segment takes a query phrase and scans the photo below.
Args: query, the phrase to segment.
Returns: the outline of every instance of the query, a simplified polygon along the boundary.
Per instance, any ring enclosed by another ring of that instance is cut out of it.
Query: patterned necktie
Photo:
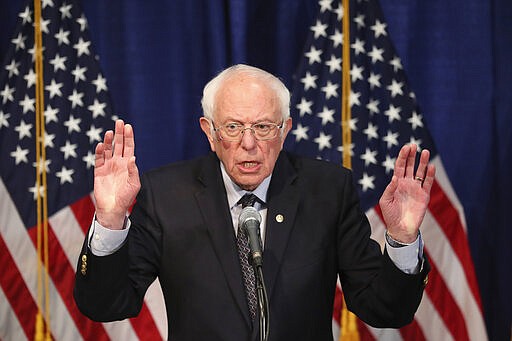
[[[239,259],[242,271],[247,301],[249,308],[249,312],[253,321],[256,316],[257,304],[257,300],[255,286],[255,275],[253,267],[249,263],[249,257],[250,249],[248,243],[248,238],[244,230],[242,230],[239,225],[237,235],[237,244]],[[258,199],[253,193],[247,193],[239,200],[238,204],[241,204],[243,208],[249,206],[253,206]]]

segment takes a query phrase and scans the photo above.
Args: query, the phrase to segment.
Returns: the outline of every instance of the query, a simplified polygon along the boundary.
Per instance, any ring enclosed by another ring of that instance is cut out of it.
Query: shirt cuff
[[[398,268],[405,273],[410,274],[417,274],[422,266],[423,252],[423,248],[424,244],[420,233],[418,237],[413,243],[407,244],[400,243],[400,246],[396,247],[391,245],[390,241],[388,240],[389,236],[386,231],[386,247],[389,257]]]
[[[125,241],[126,240],[131,223],[127,216],[125,220],[125,225],[123,229],[119,230],[114,230],[103,227],[96,219],[95,215],[89,231],[88,240],[89,238],[89,247],[92,253],[96,256],[107,256],[112,254],[122,247]]]

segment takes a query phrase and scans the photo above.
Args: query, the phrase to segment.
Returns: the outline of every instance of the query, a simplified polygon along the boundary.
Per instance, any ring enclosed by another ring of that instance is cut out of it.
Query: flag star
[[[372,72],[371,71],[369,78],[368,77],[368,82],[370,85],[370,89],[373,90],[375,86],[376,87],[381,87],[381,85],[380,81],[381,75],[380,74],[376,74]]]
[[[368,122],[368,127],[362,131],[367,136],[367,140],[370,141],[373,139],[378,139],[378,127],[370,122]]]
[[[88,151],[86,156],[82,157],[82,162],[83,160],[86,164],[86,168],[89,169],[93,167],[94,167],[95,159],[95,154],[94,154],[90,151]]]
[[[391,93],[391,97],[393,98],[397,95],[403,95],[403,93],[402,86],[405,85],[401,82],[397,82],[394,78],[392,81],[392,82],[393,83],[386,87]]]
[[[58,117],[59,109],[57,108],[53,108],[49,105],[48,105],[45,110],[44,117],[45,115],[45,123],[48,124],[53,121],[53,122],[58,123]]]
[[[363,67],[360,67],[356,65],[354,63],[350,72],[352,83],[354,83],[358,80],[363,80]]]
[[[331,148],[331,144],[330,141],[332,137],[331,135],[327,135],[322,131],[320,131],[320,135],[316,138],[315,137],[314,142],[318,144],[318,148],[320,152],[321,151],[325,148]]]
[[[25,49],[25,43],[26,37],[20,32],[17,37],[11,40],[11,41],[15,46],[15,51],[18,51],[18,49]]]
[[[334,118],[335,110],[331,110],[325,106],[324,106],[322,111],[318,113],[317,114],[318,117],[322,119],[322,125],[325,126],[328,122],[333,123],[335,122]]]
[[[84,15],[83,13],[81,16],[81,17],[76,20],[77,22],[80,26],[80,31],[83,32],[87,27],[87,20]]]
[[[378,153],[375,151],[370,150],[370,148],[366,148],[365,153],[363,154],[361,154],[360,158],[364,161],[365,165],[365,167],[367,167],[371,164],[377,164],[377,160],[376,157]]]
[[[358,118],[356,117],[352,117],[349,121],[349,126],[352,131],[357,131],[357,126]]]
[[[402,66],[401,61],[399,57],[395,56],[390,62],[390,63],[393,67],[394,71],[397,72],[397,70],[402,69]]]
[[[388,155],[386,155],[386,160],[382,162],[382,165],[385,169],[386,174],[389,174],[394,168],[394,166],[396,158],[392,158]]]
[[[107,91],[106,78],[102,77],[102,75],[98,73],[98,77],[94,80],[92,82],[96,87],[96,93],[98,93],[103,90]]]
[[[317,20],[315,25],[310,27],[311,31],[315,32],[314,33],[314,38],[317,39],[321,36],[324,37],[328,36],[327,35],[326,30],[328,26],[327,24],[323,24],[320,20]]]
[[[33,166],[40,175],[44,169],[46,173],[50,173],[50,170],[49,165],[51,162],[51,160],[47,159],[45,160],[41,159],[40,158],[38,162],[33,162]]]
[[[27,82],[27,89],[31,87],[33,86],[31,85],[35,85],[36,81],[36,74],[32,68],[30,68],[28,73],[24,76],[24,78]]]
[[[5,84],[4,89],[0,92],[0,96],[2,96],[2,104],[4,104],[8,101],[14,101],[13,92],[14,94],[15,88],[11,88],[7,85],[9,84]]]
[[[72,17],[71,13],[70,13],[72,6],[73,5],[69,5],[63,4],[59,9],[59,10],[61,13],[61,19],[65,19],[66,17],[71,19]]]
[[[380,101],[378,100],[370,99],[368,105],[367,103],[366,107],[370,112],[371,115],[376,114],[378,114],[380,111],[378,107],[380,103]]]
[[[62,27],[61,26],[58,33],[56,33],[54,37],[57,39],[58,45],[60,45],[63,43],[67,45],[69,45],[70,42],[68,38],[70,31],[64,31]]]
[[[49,93],[49,98],[51,99],[55,96],[57,96],[61,97],[62,95],[62,93],[60,89],[63,85],[63,83],[56,83],[55,80],[56,79],[52,79],[50,83],[50,85],[45,86],[45,91],[46,89]]]
[[[308,63],[311,65],[315,63],[316,62],[321,63],[321,59],[320,57],[322,53],[322,50],[318,49],[318,50],[313,46],[310,47],[312,48],[308,51],[310,52],[306,52],[305,55],[308,59]]]
[[[83,54],[90,55],[89,46],[92,43],[89,41],[84,41],[82,37],[80,37],[78,43],[72,46],[77,50],[77,56],[79,57]]]
[[[302,117],[306,114],[312,114],[312,112],[311,107],[313,103],[312,101],[308,101],[303,97],[302,99],[301,97],[301,102],[296,105],[296,107],[299,111],[300,117]]]
[[[358,182],[361,186],[362,187],[362,191],[365,192],[369,189],[374,189],[375,187],[374,183],[375,177],[376,176],[367,176],[369,175],[365,172],[364,171],[363,176]]]
[[[414,110],[412,114],[412,115],[408,120],[408,121],[411,125],[413,130],[414,130],[418,127],[423,127],[422,116],[423,115],[417,114]]]
[[[390,104],[390,107],[384,113],[387,117],[388,115],[388,122],[391,123],[395,120],[401,120],[400,112],[399,109],[401,108],[397,107],[393,106],[395,105]]]
[[[306,91],[311,88],[315,89],[317,87],[316,82],[318,76],[314,75],[311,75],[310,71],[306,72],[305,78],[304,76],[301,80],[301,81],[304,85],[304,90],[306,90]]]
[[[54,143],[53,140],[55,139],[56,135],[54,134],[49,134],[45,133],[44,143],[45,147],[53,148],[54,147]]]
[[[324,63],[329,67],[329,72],[332,73],[336,71],[341,71],[341,62],[342,62],[341,58],[335,58],[337,57],[333,54],[330,59]]]
[[[19,135],[19,140],[21,140],[25,137],[31,138],[30,137],[32,136],[30,131],[33,125],[31,124],[27,124],[22,120],[21,120],[19,125],[14,128],[18,133]]]
[[[413,136],[411,136],[410,139],[409,144],[414,144],[418,146],[418,150],[421,150],[422,141],[421,139],[417,139]]]
[[[102,130],[101,128],[97,128],[93,125],[91,125],[91,126],[87,132],[86,131],[86,135],[89,137],[89,141],[91,144],[96,141],[101,141],[101,136]]]
[[[30,23],[32,22],[32,13],[29,8],[28,5],[23,12],[19,14],[19,17],[23,19],[23,24],[24,26],[27,22]]]
[[[80,132],[80,127],[81,119],[79,118],[74,118],[73,114],[72,116],[71,114],[68,120],[64,122],[64,126],[68,127],[68,134],[71,134],[73,131]]]
[[[81,107],[83,106],[83,103],[82,98],[84,95],[83,93],[79,93],[76,89],[74,89],[72,95],[68,96],[68,100],[72,103],[71,104],[73,110],[77,105]]]
[[[69,140],[67,140],[64,146],[60,147],[60,151],[64,154],[64,160],[66,160],[70,157],[77,158],[76,149],[79,146],[76,144],[71,144]]]
[[[61,170],[56,173],[56,176],[60,179],[60,183],[61,185],[67,182],[68,182],[72,184],[73,182],[73,180],[72,175],[74,174],[74,170],[72,169],[68,169],[64,166],[62,166]]]
[[[47,7],[47,6],[54,7],[54,5],[53,0],[42,0],[42,7],[43,9]]]
[[[45,33],[45,34],[49,34],[49,30],[48,25],[50,24],[50,20],[49,19],[43,20],[43,18],[42,17],[40,23],[41,31]]]
[[[24,163],[28,163],[27,155],[29,152],[29,150],[27,149],[22,149],[18,144],[16,147],[16,150],[10,153],[10,156],[14,158],[15,160],[15,164],[17,165],[23,162]]]
[[[5,113],[5,115],[3,111],[0,111],[0,130],[4,125],[7,129],[9,126],[9,124],[8,119],[9,119],[11,115],[9,113]]]
[[[302,124],[300,123],[298,123],[296,129],[292,131],[292,134],[295,135],[295,141],[298,142],[302,140],[309,140],[309,138],[307,132],[308,132],[310,128],[306,126],[302,126]]]
[[[341,3],[339,3],[339,6],[333,11],[337,16],[337,20],[341,22],[341,21],[343,17],[343,7]]]
[[[31,59],[33,63],[35,60],[35,47],[32,47],[32,48],[28,50],[29,54],[33,57]],[[44,52],[46,49],[43,45],[42,50],[42,55],[44,61]]]
[[[37,184],[34,186],[29,188],[29,192],[33,193],[33,200],[37,200],[38,195],[37,192],[39,192],[39,198],[40,197],[44,197],[46,190],[45,192],[45,187],[42,185],[39,186],[39,191],[37,189]]]
[[[21,63],[14,61],[16,60],[12,60],[10,64],[5,66],[5,68],[8,72],[9,70],[9,79],[13,74],[15,75],[19,75],[19,72],[18,67],[20,64]]]
[[[337,90],[339,86],[337,83],[333,83],[330,81],[328,81],[326,86],[322,87],[321,89],[325,94],[326,99],[328,99],[331,97],[338,97],[338,93]]]
[[[378,38],[380,35],[387,36],[386,29],[387,24],[382,22],[382,24],[377,18],[375,25],[374,25],[370,27],[374,32],[376,38]]]
[[[360,54],[364,54],[365,52],[364,44],[366,43],[358,38],[356,38],[356,40],[352,45],[351,43],[351,47],[352,49],[353,47],[355,56],[357,56]]]
[[[84,81],[86,80],[85,73],[87,70],[87,68],[85,67],[80,67],[78,64],[72,72],[71,70],[71,73],[74,77],[74,82],[77,83],[81,80]]]
[[[351,158],[354,154],[354,151],[355,145],[356,144],[352,143],[348,146],[344,145],[343,144],[337,147],[337,151],[341,152],[342,154],[342,155],[346,153],[345,149],[348,149],[348,153]]]
[[[329,37],[329,39],[333,42],[333,46],[334,48],[338,47],[338,45],[342,46],[342,33],[337,29],[336,29],[334,34]]]
[[[64,71],[66,71],[66,69],[65,62],[67,61],[67,57],[66,56],[62,57],[57,53],[54,59],[50,60],[50,65],[51,63],[54,67],[54,72],[56,72],[60,69]]]
[[[387,148],[389,149],[393,146],[398,146],[398,141],[399,133],[393,133],[389,130],[388,129],[387,135],[383,137],[383,141],[387,143]]]
[[[374,64],[378,61],[382,61],[381,62],[384,60],[383,57],[384,50],[382,49],[380,49],[375,46],[373,46],[371,51],[368,54],[369,58],[370,56],[373,64]]]
[[[88,108],[93,114],[93,118],[97,118],[99,116],[105,116],[105,112],[104,110],[106,106],[106,103],[99,103],[97,99],[95,97],[94,102],[92,105],[88,106]]]
[[[23,100],[19,102],[19,105],[23,107],[23,114],[24,114],[30,111],[35,111],[35,98],[30,98],[26,93]]]
[[[359,99],[361,95],[361,93],[357,92],[358,93],[351,91],[349,95],[349,103],[351,107],[356,106],[354,105],[360,106],[361,104]]]
[[[319,2],[320,8],[320,12],[322,13],[326,11],[326,10],[331,11],[332,11],[332,0],[320,0]]]
[[[366,26],[364,20],[365,20],[365,16],[361,14],[359,14],[353,19],[356,24],[358,29],[364,28]]]

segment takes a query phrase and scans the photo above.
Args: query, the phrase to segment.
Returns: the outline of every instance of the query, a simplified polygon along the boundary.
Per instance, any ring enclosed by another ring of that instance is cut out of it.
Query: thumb
[[[380,201],[383,203],[388,203],[393,201],[394,195],[395,192],[398,186],[398,180],[396,176],[397,175],[393,175],[392,179],[386,187],[381,197]]]

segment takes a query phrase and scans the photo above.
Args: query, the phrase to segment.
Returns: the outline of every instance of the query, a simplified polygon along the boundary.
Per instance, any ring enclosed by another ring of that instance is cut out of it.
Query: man
[[[415,167],[416,146],[403,146],[397,158],[393,178],[383,194],[380,203],[387,229],[388,244],[383,256],[377,243],[370,239],[370,226],[360,207],[350,172],[337,165],[296,157],[282,151],[284,140],[292,126],[289,110],[289,92],[277,78],[262,70],[244,65],[236,65],[224,71],[205,86],[202,103],[204,114],[199,123],[214,153],[195,160],[170,165],[145,173],[140,184],[134,153],[134,134],[131,126],[117,120],[114,132],[108,131],[96,148],[94,195],[96,202],[96,217],[83,248],[76,277],[75,299],[82,312],[94,320],[109,321],[138,315],[147,288],[158,275],[165,298],[169,327],[169,340],[250,340],[256,338],[258,330],[245,287],[236,242],[240,199],[247,191],[258,196],[256,207],[262,215],[263,269],[270,305],[270,340],[332,340],[331,319],[336,280],[339,276],[349,308],[365,321],[377,327],[399,327],[411,322],[421,298],[429,265],[423,256],[419,227],[425,214],[435,173],[434,165],[428,165],[429,151],[422,151],[416,172]],[[128,219],[126,213],[137,195],[136,205]]]

